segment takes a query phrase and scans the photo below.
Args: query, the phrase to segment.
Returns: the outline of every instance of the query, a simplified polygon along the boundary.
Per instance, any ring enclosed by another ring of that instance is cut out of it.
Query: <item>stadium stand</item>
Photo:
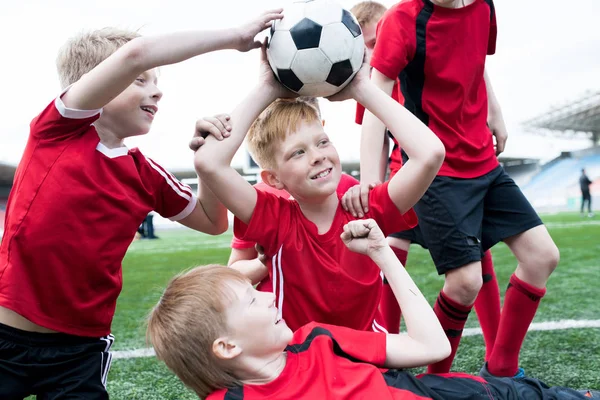
[[[538,174],[532,177],[530,181],[522,186],[523,192],[538,211],[574,211],[580,208],[581,196],[578,181],[582,168],[585,168],[587,174],[593,183],[590,189],[592,197],[592,206],[599,204],[600,198],[600,91],[587,94],[581,98],[562,107],[553,109],[524,123],[525,128],[533,132],[548,136],[575,137],[587,137],[591,142],[591,147],[580,151],[565,153],[543,166]]]

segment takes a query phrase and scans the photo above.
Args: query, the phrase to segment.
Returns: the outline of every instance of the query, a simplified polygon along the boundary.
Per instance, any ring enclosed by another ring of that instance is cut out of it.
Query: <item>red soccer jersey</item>
[[[487,96],[484,79],[485,55],[495,53],[496,31],[496,19],[492,0],[475,0],[472,4],[456,9],[446,8],[435,5],[429,0],[403,0],[389,9],[378,24],[377,41],[370,65],[391,79],[399,79],[405,107],[412,112],[440,138],[446,149],[446,158],[438,175],[465,178],[471,178],[483,175],[495,168],[498,164],[493,145],[492,135],[487,125]]]
[[[296,331],[291,343],[286,348],[287,358],[285,367],[279,376],[271,382],[260,385],[247,385],[215,391],[208,396],[207,400],[231,399],[246,400],[271,399],[275,400],[324,399],[365,400],[363,399],[394,400],[463,399],[465,394],[472,394],[472,398],[494,398],[497,393],[486,388],[484,379],[463,374],[424,375],[422,381],[405,371],[379,369],[386,360],[386,335],[381,333],[363,332],[341,327],[322,324],[311,323]]]
[[[393,147],[389,157],[390,179],[393,177],[402,166],[403,160],[402,162],[401,150],[398,143],[394,137],[390,135],[393,142]],[[402,104],[404,100],[399,86],[399,82],[400,81],[396,80],[392,92],[392,98]],[[355,120],[356,124],[362,125],[365,111],[365,107],[361,104],[357,102],[357,106]]]
[[[68,109],[58,97],[30,124],[30,135],[23,157],[17,169],[6,212],[6,228],[0,249],[0,305],[16,312],[40,326],[74,335],[100,337],[109,334],[117,298],[122,288],[121,262],[141,222],[151,209],[173,220],[179,220],[192,213],[197,201],[190,188],[178,181],[155,162],[143,156],[139,150],[125,148],[109,149],[101,144],[93,122],[100,116],[100,110],[84,111]]]
[[[380,270],[367,256],[354,253],[347,249],[340,238],[344,225],[355,218],[343,209],[340,202],[329,232],[319,234],[316,225],[305,217],[296,201],[279,198],[274,195],[257,191],[257,203],[248,226],[238,220],[234,226],[235,235],[243,239],[260,243],[269,259],[268,266],[276,297],[279,311],[292,331],[312,321],[350,327],[359,330],[379,329],[379,324],[375,321],[381,288]],[[388,195],[388,182],[370,191],[369,212],[364,218],[373,218],[379,225],[385,235],[411,228],[417,224],[416,215],[412,209],[402,216]]]

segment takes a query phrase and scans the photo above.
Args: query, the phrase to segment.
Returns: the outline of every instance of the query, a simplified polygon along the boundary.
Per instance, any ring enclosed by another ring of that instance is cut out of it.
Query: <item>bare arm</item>
[[[366,108],[362,126],[360,148],[360,161],[361,183],[370,184],[376,182],[382,182],[385,175],[385,170],[383,166],[386,159],[382,160],[381,157],[387,157],[387,151],[385,156],[382,150],[386,141],[385,131],[386,131],[385,125]],[[387,78],[384,74],[378,73],[376,78],[374,73],[371,79],[387,96],[391,96],[394,84],[394,80]]]
[[[198,200],[195,208],[189,215],[178,222],[190,228],[213,235],[217,235],[221,234],[227,230],[228,226],[227,209],[218,200],[209,188],[199,180],[198,185]]]
[[[421,366],[442,360],[450,354],[450,344],[433,310],[416,285],[399,261],[387,243],[382,232],[373,219],[351,221],[345,226],[341,237],[346,246],[352,251],[369,256],[380,268],[386,277],[399,304],[404,316],[407,329],[407,334],[387,334],[385,366],[389,368],[407,368]]]
[[[75,83],[65,95],[63,101],[67,107],[84,110],[89,110],[102,108],[130,85],[141,73],[156,67],[180,62],[198,55],[212,51],[224,49],[237,49],[243,51],[258,47],[260,44],[254,41],[254,36],[271,25],[271,20],[281,18],[281,10],[274,10],[265,13],[250,23],[238,28],[212,31],[197,31],[183,32],[151,37],[142,37],[134,39],[126,44]]]
[[[496,138],[496,154],[497,156],[502,153],[505,149],[508,134],[503,117],[502,110],[496,97],[489,77],[486,70],[484,70],[484,77],[488,101],[488,117],[487,119],[488,125],[492,133]]]
[[[410,159],[400,170],[389,183],[388,190],[391,199],[402,213],[408,211],[423,195],[437,174],[445,156],[445,151],[441,142],[434,133],[417,118],[383,91],[387,89],[390,94],[394,82],[373,68],[372,75],[372,82],[365,82],[356,89],[357,100],[371,112],[366,114],[363,130],[368,132],[372,129],[377,131],[372,139],[384,137],[384,130],[380,127],[387,126],[390,131],[407,154]],[[373,153],[380,154],[382,145],[379,141],[377,147]],[[369,155],[364,155],[368,162]],[[382,121],[383,125],[376,120]]]
[[[239,249],[232,248],[228,264],[228,266],[240,272],[250,280],[253,285],[257,284],[265,278],[268,274],[267,266],[258,258],[258,254],[255,248]]]

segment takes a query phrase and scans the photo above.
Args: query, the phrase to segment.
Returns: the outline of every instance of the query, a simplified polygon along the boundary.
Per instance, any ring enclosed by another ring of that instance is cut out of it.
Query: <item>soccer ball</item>
[[[361,67],[364,54],[364,43],[361,30],[354,16],[333,0],[297,0],[284,8],[283,19],[275,21],[271,28],[267,49],[267,56],[271,67],[278,80],[287,88],[303,96],[325,97],[333,95],[343,89],[352,79]]]

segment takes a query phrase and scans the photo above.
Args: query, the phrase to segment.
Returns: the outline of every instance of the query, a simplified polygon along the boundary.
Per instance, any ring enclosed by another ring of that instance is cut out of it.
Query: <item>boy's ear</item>
[[[274,171],[266,169],[262,169],[260,173],[261,178],[263,182],[272,187],[279,190],[285,189],[283,184],[279,179],[277,175]]]
[[[242,353],[241,347],[237,345],[227,337],[218,337],[213,343],[212,349],[214,354],[218,359],[223,360],[231,360],[238,356]]]

